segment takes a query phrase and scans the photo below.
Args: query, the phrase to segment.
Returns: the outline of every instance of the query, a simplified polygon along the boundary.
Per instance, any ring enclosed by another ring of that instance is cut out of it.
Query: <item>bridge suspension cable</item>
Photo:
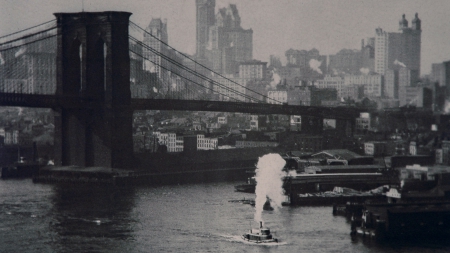
[[[0,36],[0,40],[1,39],[12,36],[17,34],[22,33],[29,30],[45,25],[46,25],[53,22],[54,23],[56,24],[56,19],[55,19],[48,21],[31,27],[15,32],[11,33],[6,35]]]
[[[188,59],[197,65],[200,66],[205,69],[211,73],[224,79],[244,89],[255,94],[267,99],[275,102],[280,103],[280,101],[278,101],[258,92],[253,90],[226,77],[219,73],[218,73],[204,65],[198,62],[187,55],[177,50],[151,33],[142,28],[136,24],[134,22],[130,21],[130,28],[140,30],[140,31],[156,40],[160,43],[164,45],[178,53],[187,59]],[[251,97],[250,96],[251,100],[255,101],[264,102],[262,101],[253,97]]]

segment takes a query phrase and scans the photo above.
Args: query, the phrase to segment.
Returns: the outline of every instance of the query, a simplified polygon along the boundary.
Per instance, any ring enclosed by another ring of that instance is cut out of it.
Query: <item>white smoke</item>
[[[450,114],[450,103],[447,99],[445,102],[444,109],[444,113],[446,114]]]
[[[370,73],[370,69],[366,68],[361,68],[360,71],[362,74],[366,75]]]
[[[149,60],[145,60],[144,63],[144,70],[148,71],[152,73],[155,73],[156,71],[155,65],[150,61]]]
[[[21,47],[15,54],[15,56],[16,58],[25,53],[26,52],[26,48],[25,47]]]
[[[4,65],[5,63],[5,61],[1,53],[0,54],[0,65]]]
[[[270,83],[270,87],[266,87],[269,89],[270,88],[275,89],[278,84],[280,84],[281,80],[281,79],[280,75],[276,72],[276,69],[272,70],[272,81]]]
[[[401,62],[396,59],[394,62],[395,65],[398,65],[402,67],[406,68],[406,65],[405,64]]]
[[[323,74],[320,68],[319,67],[321,66],[322,62],[315,59],[311,59],[309,62],[309,64],[310,68],[319,73],[319,74]]]
[[[269,199],[271,205],[275,210],[282,206],[282,201],[285,199],[283,187],[283,178],[286,174],[283,172],[283,168],[287,162],[278,154],[268,154],[259,158],[257,165],[255,180],[256,182],[255,194],[256,192],[255,205],[255,214],[254,218],[256,222],[262,221],[262,213],[265,202]]]

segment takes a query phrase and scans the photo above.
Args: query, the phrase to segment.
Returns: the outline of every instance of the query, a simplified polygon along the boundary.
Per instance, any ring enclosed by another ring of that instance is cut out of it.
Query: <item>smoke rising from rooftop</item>
[[[319,67],[321,66],[322,62],[315,59],[311,59],[309,62],[309,64],[310,68],[317,72],[317,73],[322,74],[323,74],[320,68]]]
[[[398,60],[396,59],[394,62],[395,65],[398,65],[402,67],[406,68],[406,65]]]

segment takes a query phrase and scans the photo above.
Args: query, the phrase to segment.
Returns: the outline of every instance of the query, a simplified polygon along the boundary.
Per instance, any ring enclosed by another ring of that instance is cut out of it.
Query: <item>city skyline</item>
[[[229,4],[236,4],[242,21],[242,28],[253,30],[253,58],[258,60],[269,61],[269,55],[275,55],[285,60],[284,52],[291,48],[308,50],[315,48],[319,50],[321,55],[335,54],[342,49],[360,49],[361,39],[375,36],[375,29],[379,27],[388,32],[398,32],[398,22],[404,13],[409,23],[414,18],[414,14],[418,11],[422,24],[421,75],[430,74],[431,64],[450,60],[450,41],[446,38],[450,36],[450,17],[446,15],[446,11],[450,9],[450,2],[444,1],[412,1],[408,0],[388,1],[357,1],[353,0],[333,1],[326,0],[312,1],[295,1],[283,0],[276,3],[268,0],[249,0],[245,1],[227,0],[216,0],[216,9],[225,7]],[[196,50],[196,29],[195,0],[170,0],[166,1],[146,0],[133,0],[126,3],[116,0],[107,1],[91,0],[77,1],[66,1],[46,0],[35,3],[23,0],[3,0],[2,7],[0,11],[0,35],[5,35],[53,19],[53,12],[67,12],[94,11],[105,11],[110,10],[132,12],[131,20],[144,28],[152,18],[168,19],[169,44],[183,52],[194,54]]]

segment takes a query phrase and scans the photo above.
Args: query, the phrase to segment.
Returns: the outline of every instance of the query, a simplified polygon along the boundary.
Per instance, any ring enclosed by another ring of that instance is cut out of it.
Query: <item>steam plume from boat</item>
[[[256,192],[255,205],[255,214],[254,219],[258,222],[262,221],[262,213],[265,202],[269,199],[271,205],[275,210],[282,205],[282,201],[286,198],[284,197],[283,182],[283,178],[286,174],[283,172],[283,168],[287,162],[278,154],[267,154],[259,158],[257,165],[255,180],[256,182],[255,194]]]

